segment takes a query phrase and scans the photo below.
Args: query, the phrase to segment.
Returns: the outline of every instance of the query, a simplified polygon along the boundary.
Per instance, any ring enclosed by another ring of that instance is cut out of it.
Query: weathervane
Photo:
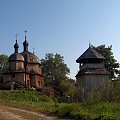
[[[89,39],[89,47],[91,47],[91,44]]]
[[[33,47],[33,55],[35,52],[35,47]]]
[[[25,35],[26,37],[26,33],[29,31],[25,30],[24,33],[25,31]]]

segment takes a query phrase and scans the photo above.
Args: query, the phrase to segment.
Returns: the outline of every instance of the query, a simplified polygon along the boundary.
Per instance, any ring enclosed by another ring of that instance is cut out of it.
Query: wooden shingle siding
[[[90,47],[75,61],[79,63],[79,70],[76,76],[77,82],[77,86],[78,96],[80,100],[81,100],[85,99],[85,95],[89,94],[90,93],[94,90],[96,90],[100,88],[102,88],[102,89],[107,91],[109,87],[109,76],[110,74],[105,67],[104,62],[105,58],[100,54],[93,49],[93,48]]]

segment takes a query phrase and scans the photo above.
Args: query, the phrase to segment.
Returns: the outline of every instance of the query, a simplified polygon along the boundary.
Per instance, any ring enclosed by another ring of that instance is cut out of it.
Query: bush
[[[78,103],[58,103],[56,99],[54,102],[51,98],[47,97],[36,91],[26,90],[13,90],[15,91],[7,90],[1,90],[0,93],[0,104],[4,104],[9,106],[18,107],[24,109],[28,109],[34,111],[38,111],[47,113],[56,115],[57,116],[66,118],[70,118],[78,120],[110,120],[114,119],[115,120],[119,120],[120,116],[120,103],[111,102],[100,102],[94,103],[96,102]]]
[[[118,101],[119,103],[120,99],[120,80],[115,80],[111,81],[110,94],[109,93],[110,99],[110,101],[116,101],[117,102]]]

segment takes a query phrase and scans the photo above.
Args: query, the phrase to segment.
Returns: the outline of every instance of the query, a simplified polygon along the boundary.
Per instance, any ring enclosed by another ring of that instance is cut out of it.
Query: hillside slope
[[[17,90],[13,91],[7,90],[0,90],[0,105],[12,107],[22,109],[31,111],[44,113],[50,115],[54,115],[58,117],[67,118],[77,119],[84,120],[120,120],[120,103],[110,102],[91,103],[59,103],[56,101],[46,96],[41,93],[36,92],[38,91],[24,90]]]

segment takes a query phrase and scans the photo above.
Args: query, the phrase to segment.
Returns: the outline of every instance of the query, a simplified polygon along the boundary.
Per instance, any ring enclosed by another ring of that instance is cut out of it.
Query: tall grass
[[[0,104],[5,105],[22,108],[23,109],[28,109],[34,111],[38,111],[43,112],[47,114],[57,115],[58,117],[71,118],[81,120],[120,120],[120,103],[114,102],[106,102],[88,103],[59,103],[48,97],[42,94],[35,91],[20,90],[10,91],[6,91],[2,90],[1,92],[0,90]]]

